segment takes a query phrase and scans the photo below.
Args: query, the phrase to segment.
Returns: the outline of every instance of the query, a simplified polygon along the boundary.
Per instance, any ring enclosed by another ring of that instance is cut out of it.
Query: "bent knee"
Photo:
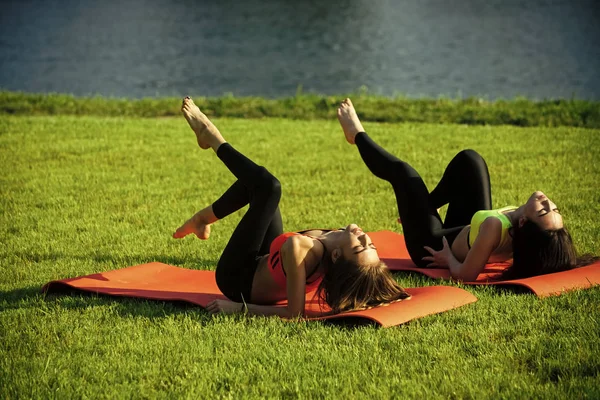
[[[459,152],[456,157],[474,162],[480,162],[484,161],[483,157],[476,151],[472,149],[466,149]]]
[[[237,271],[232,271],[227,267],[227,263],[223,263],[219,260],[215,273],[215,279],[217,286],[222,293],[226,296],[231,299],[235,294],[239,285],[238,279],[235,279],[235,272]]]
[[[279,180],[274,176],[264,167],[260,167],[260,170],[258,178],[259,184],[256,186],[260,187],[261,191],[268,194],[272,196],[281,197],[281,184]]]

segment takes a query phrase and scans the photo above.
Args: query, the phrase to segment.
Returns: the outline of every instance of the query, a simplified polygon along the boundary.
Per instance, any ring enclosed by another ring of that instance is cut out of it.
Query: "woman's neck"
[[[508,218],[510,221],[512,226],[514,226],[518,225],[519,221],[519,220],[524,214],[524,204],[516,209],[505,214]]]
[[[320,241],[323,245],[324,249],[326,253],[331,253],[332,250],[337,247],[338,242],[338,238],[336,236],[336,232],[338,231],[328,231],[330,232],[325,232],[317,237],[316,239]]]

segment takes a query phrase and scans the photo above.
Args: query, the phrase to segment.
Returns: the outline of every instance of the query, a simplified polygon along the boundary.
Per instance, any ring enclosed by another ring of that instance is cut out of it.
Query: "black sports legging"
[[[253,278],[258,264],[258,257],[269,253],[270,244],[277,236],[283,232],[283,224],[278,206],[281,195],[281,187],[279,181],[263,167],[259,166],[236,150],[228,143],[224,143],[218,149],[216,154],[238,180],[217,200],[212,204],[213,212],[217,218],[221,219],[230,214],[249,204],[249,208],[234,231],[219,260],[216,271],[216,281],[219,288],[229,299],[239,302],[243,301],[250,302]]]
[[[420,267],[425,267],[430,262],[421,260],[425,256],[431,256],[423,247],[428,246],[438,251],[443,247],[442,237],[446,236],[450,246],[464,226],[469,224],[474,213],[479,210],[491,209],[491,190],[488,168],[482,157],[473,150],[463,150],[452,159],[435,189],[430,193],[419,174],[407,163],[390,154],[375,143],[366,133],[362,132],[356,135],[355,141],[364,162],[374,175],[389,182],[393,187],[402,224],[407,248],[413,262]],[[442,221],[436,209],[448,203],[446,219]]]

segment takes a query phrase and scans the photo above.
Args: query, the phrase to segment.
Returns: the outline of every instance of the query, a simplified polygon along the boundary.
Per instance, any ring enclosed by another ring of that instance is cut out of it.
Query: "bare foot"
[[[187,221],[173,233],[173,238],[180,239],[190,234],[195,234],[198,238],[202,240],[206,240],[209,238],[211,229],[210,227],[210,223],[207,222],[199,212]]]
[[[201,112],[190,97],[185,97],[182,103],[182,112],[185,118],[192,129],[195,132],[199,146],[203,149],[207,149],[212,146],[215,139],[220,140],[220,142],[224,142],[221,133],[205,114]]]
[[[351,144],[355,144],[355,138],[356,134],[360,132],[364,132],[364,129],[357,115],[354,107],[350,99],[346,98],[340,105],[337,112],[338,119],[345,135],[347,141]]]

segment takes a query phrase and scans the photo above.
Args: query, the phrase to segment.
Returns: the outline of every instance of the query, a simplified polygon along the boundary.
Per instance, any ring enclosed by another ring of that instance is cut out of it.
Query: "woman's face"
[[[362,229],[355,224],[350,224],[344,229],[337,232],[338,238],[338,245],[343,255],[344,259],[351,260],[361,265],[378,264],[380,260],[375,246],[368,235],[362,231]]]
[[[535,191],[524,205],[524,215],[526,219],[536,224],[541,228],[545,230],[557,230],[563,228],[563,219],[556,206],[542,191]]]

